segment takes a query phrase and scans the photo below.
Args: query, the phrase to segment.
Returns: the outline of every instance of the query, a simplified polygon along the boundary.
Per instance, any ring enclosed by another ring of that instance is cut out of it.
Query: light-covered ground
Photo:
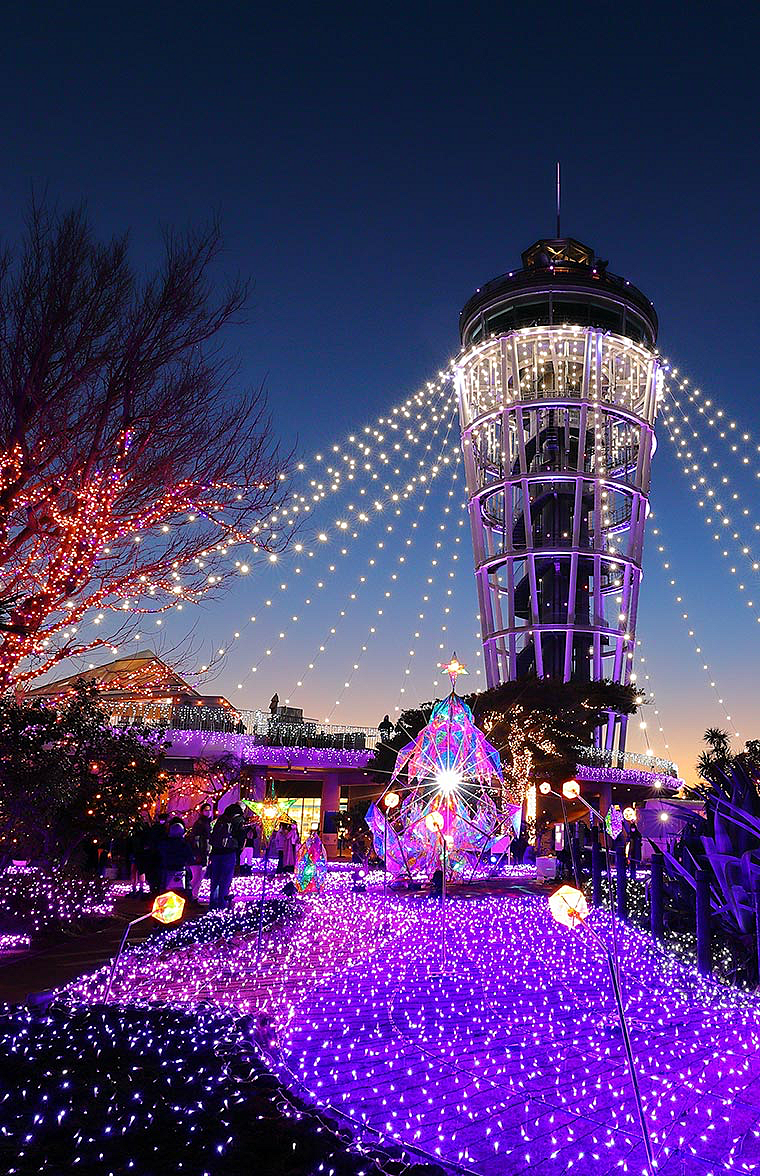
[[[324,893],[298,903],[299,918],[265,930],[259,956],[255,935],[235,928],[235,918],[207,917],[207,943],[160,941],[125,958],[113,991],[118,1000],[212,1001],[272,1013],[281,1042],[278,1066],[282,1078],[375,1132],[402,1140],[441,1160],[480,1174],[643,1172],[644,1154],[604,957],[586,933],[569,931],[552,922],[545,899],[530,895],[455,897],[447,903],[445,924],[440,902],[420,895],[384,898],[376,881],[365,894],[352,892],[350,871],[335,870]],[[760,1171],[760,1000],[707,982],[663,953],[642,933],[621,928],[620,941],[628,1010],[648,1120],[659,1159],[658,1172],[679,1176]],[[74,999],[98,999],[103,975],[78,982],[69,992]],[[594,913],[591,921],[604,937],[610,932],[606,916]],[[253,896],[258,882],[243,887]]]

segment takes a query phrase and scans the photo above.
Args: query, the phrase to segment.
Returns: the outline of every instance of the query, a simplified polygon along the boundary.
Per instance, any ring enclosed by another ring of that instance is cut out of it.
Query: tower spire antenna
[[[561,199],[561,175],[560,162],[557,160],[556,167],[556,237],[558,240],[561,236],[560,225]]]

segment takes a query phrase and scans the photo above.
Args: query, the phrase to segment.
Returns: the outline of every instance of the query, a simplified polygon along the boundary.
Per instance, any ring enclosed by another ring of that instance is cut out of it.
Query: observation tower
[[[643,547],[660,380],[656,351],[657,317],[649,299],[626,279],[612,274],[591,248],[571,238],[541,239],[522,254],[522,267],[492,280],[469,299],[460,316],[461,353],[457,365],[458,398],[486,677],[489,687],[530,673],[566,681],[610,679],[627,684],[632,670]],[[624,748],[625,717],[612,714],[601,739],[608,750]]]

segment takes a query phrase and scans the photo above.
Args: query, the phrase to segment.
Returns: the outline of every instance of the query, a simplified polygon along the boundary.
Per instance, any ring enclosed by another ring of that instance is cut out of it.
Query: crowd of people
[[[297,826],[292,821],[282,821],[265,846],[261,822],[244,812],[240,804],[230,802],[214,820],[212,804],[205,802],[200,805],[191,822],[187,815],[159,813],[152,819],[146,812],[140,815],[125,845],[132,891],[136,895],[146,891],[153,896],[169,890],[182,891],[190,902],[199,904],[202,881],[208,876],[210,886],[209,909],[224,909],[229,905],[232,882],[237,868],[250,866],[253,858],[265,853],[270,860],[276,860],[278,873],[293,873],[300,837]]]

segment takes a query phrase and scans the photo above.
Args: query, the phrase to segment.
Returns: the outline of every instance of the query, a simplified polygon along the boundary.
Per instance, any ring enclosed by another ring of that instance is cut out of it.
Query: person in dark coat
[[[130,871],[132,895],[143,894],[143,882],[147,886],[146,871],[149,867],[148,848],[148,837],[150,829],[150,821],[147,813],[141,813],[137,819],[127,839],[127,853]]]
[[[210,843],[210,880],[211,884],[210,901],[210,909],[224,909],[228,904],[230,889],[239,855],[245,843],[246,833],[242,809],[239,804],[233,803],[218,817],[211,832]]]
[[[161,892],[162,874],[161,847],[167,836],[167,818],[164,813],[156,816],[146,833],[144,854],[145,868],[145,875],[150,895],[155,896]]]
[[[208,866],[210,847],[210,841],[212,822],[212,805],[206,802],[200,806],[199,814],[187,835],[187,841],[191,848],[193,855],[189,866],[191,899],[197,903],[202,880]]]
[[[185,889],[185,876],[186,870],[192,859],[193,855],[192,849],[185,839],[185,826],[181,818],[175,817],[168,822],[168,835],[160,846],[161,870],[161,891]]]
[[[642,859],[642,854],[643,838],[636,824],[632,824],[629,836],[629,843],[630,847],[629,852],[630,860],[640,866]]]

